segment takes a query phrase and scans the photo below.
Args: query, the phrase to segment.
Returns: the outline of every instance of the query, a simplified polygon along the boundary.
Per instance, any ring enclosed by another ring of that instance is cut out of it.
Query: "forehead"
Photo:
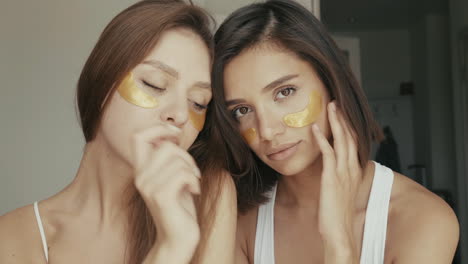
[[[209,82],[210,74],[210,56],[208,48],[201,38],[201,37],[189,29],[178,28],[176,29],[171,29],[163,32],[157,44],[145,59],[145,61],[152,60],[160,61],[174,69],[178,72],[181,78],[193,78],[197,81],[204,81]]]
[[[260,92],[265,86],[281,77],[294,74],[305,75],[309,73],[314,72],[312,68],[309,64],[298,57],[293,53],[284,49],[273,47],[259,47],[249,49],[244,51],[227,64],[224,73],[224,82],[226,99],[236,97],[240,94]]]

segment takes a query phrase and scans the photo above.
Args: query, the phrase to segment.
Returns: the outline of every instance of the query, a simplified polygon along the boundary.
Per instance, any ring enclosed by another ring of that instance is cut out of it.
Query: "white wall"
[[[136,1],[132,0],[91,0],[69,1],[54,0],[26,1],[4,0],[0,9],[0,75],[2,96],[0,96],[0,166],[1,170],[0,191],[0,214],[54,194],[72,180],[78,167],[84,143],[75,110],[74,97],[76,84],[82,67],[104,26],[121,10]]]

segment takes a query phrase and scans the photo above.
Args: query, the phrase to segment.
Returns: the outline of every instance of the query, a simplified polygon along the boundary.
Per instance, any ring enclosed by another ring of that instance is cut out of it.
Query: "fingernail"
[[[330,105],[330,109],[334,112],[336,111],[336,107],[334,102],[333,101]]]

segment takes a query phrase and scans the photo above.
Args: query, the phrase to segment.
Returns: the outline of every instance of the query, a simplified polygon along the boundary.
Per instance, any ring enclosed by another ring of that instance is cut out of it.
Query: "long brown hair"
[[[343,110],[344,116],[349,125],[357,132],[358,152],[361,166],[365,165],[369,157],[372,139],[381,139],[381,132],[373,117],[364,93],[353,74],[343,54],[329,35],[322,24],[306,9],[294,1],[282,0],[273,0],[263,3],[253,4],[239,9],[230,15],[221,25],[214,37],[215,45],[215,55],[213,64],[212,79],[214,108],[209,119],[215,120],[218,124],[216,134],[222,135],[225,142],[221,153],[226,156],[224,167],[234,176],[238,197],[238,207],[241,212],[266,201],[265,193],[275,185],[279,177],[278,173],[269,167],[256,156],[242,139],[238,130],[238,125],[226,108],[224,93],[224,69],[229,62],[244,50],[266,43],[293,52],[301,59],[309,63],[318,74],[325,86],[332,100],[336,100],[338,106]]]
[[[102,115],[108,103],[106,99],[115,92],[115,88],[123,80],[124,76],[143,60],[151,51],[157,43],[162,32],[175,28],[185,28],[191,30],[202,38],[212,55],[212,19],[201,9],[191,4],[187,4],[180,0],[143,0],[129,7],[116,16],[105,28],[89,57],[83,69],[78,82],[77,93],[77,103],[82,129],[87,143],[94,139],[100,124]],[[207,202],[218,195],[220,181],[217,164],[216,157],[208,155],[206,151],[208,129],[204,129],[196,140],[190,151],[200,167],[203,174],[202,181],[202,193],[197,202],[202,237],[201,242],[203,249],[203,242],[210,230],[211,220],[215,210],[214,205]],[[130,186],[131,193],[128,231],[129,238],[127,243],[126,258],[132,263],[141,263],[155,242],[156,236],[156,228],[146,205],[134,186]]]

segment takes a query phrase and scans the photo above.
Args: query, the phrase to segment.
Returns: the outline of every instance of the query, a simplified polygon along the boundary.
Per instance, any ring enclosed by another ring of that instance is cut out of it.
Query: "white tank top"
[[[375,169],[373,181],[367,207],[365,221],[361,253],[360,264],[384,264],[384,259],[388,212],[391,192],[393,183],[394,175],[392,170],[375,162]],[[254,255],[254,264],[275,264],[274,239],[274,209],[276,194],[276,185],[268,195],[269,201],[259,207],[258,212],[256,233]]]

